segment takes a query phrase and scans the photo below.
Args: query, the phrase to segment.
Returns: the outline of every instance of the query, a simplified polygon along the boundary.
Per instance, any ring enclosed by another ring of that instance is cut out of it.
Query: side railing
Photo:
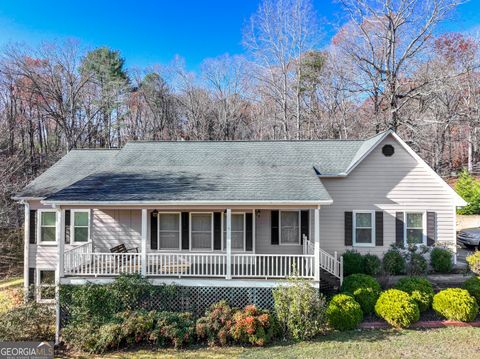
[[[69,250],[65,251],[64,256],[64,273],[69,274],[82,266],[90,260],[89,256],[93,251],[93,242],[88,242],[81,245],[76,246]]]
[[[320,249],[320,268],[340,279],[340,285],[343,281],[343,257],[338,258],[337,252],[334,252],[334,256],[324,250]],[[310,254],[314,253],[314,246],[313,242],[309,240],[304,235],[303,248],[303,253]]]
[[[226,254],[218,253],[147,253],[147,260],[146,274],[154,276],[193,277],[197,276],[206,277],[226,277]]]

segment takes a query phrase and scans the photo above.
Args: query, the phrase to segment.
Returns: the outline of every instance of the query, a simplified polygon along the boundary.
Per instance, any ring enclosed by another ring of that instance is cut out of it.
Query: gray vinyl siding
[[[256,227],[255,234],[256,232],[255,249],[256,253],[261,254],[303,254],[303,247],[300,245],[271,245],[271,211],[262,209],[256,217]]]
[[[125,244],[127,248],[138,248],[139,252],[141,251],[141,210],[102,210],[96,209],[92,211],[92,223],[91,234],[96,252],[109,252],[109,249],[120,244]]]
[[[368,252],[382,255],[395,240],[395,211],[432,211],[437,213],[437,241],[447,244],[454,248],[455,240],[455,210],[452,195],[440,184],[438,179],[420,164],[390,136],[389,136],[345,178],[322,178],[322,181],[333,199],[333,204],[329,206],[322,206],[320,212],[320,238],[321,248],[330,253],[337,251],[341,253],[347,249],[353,248],[344,246],[344,212],[358,210],[384,211],[384,247],[352,247],[363,253]],[[380,150],[386,143],[394,146],[395,154],[391,157],[385,157]]]

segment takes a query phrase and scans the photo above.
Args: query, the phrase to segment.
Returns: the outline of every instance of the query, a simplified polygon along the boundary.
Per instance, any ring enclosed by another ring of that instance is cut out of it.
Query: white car
[[[471,228],[467,229],[464,229],[458,232],[457,235],[457,241],[458,243],[462,243],[464,245],[468,248],[473,248],[478,247],[476,248],[480,249],[480,228]]]

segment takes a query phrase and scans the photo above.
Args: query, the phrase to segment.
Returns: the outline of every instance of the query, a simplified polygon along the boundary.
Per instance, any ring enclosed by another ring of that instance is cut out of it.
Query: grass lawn
[[[19,304],[22,297],[20,290],[21,290],[23,283],[23,278],[9,278],[0,281],[0,314],[14,307]]]
[[[16,287],[21,287],[23,284],[23,278],[21,277],[11,277],[13,278],[9,278],[1,280],[0,281],[0,291],[7,288]]]
[[[332,333],[311,342],[291,343],[280,343],[264,348],[245,348],[239,347],[217,348],[209,348],[203,347],[181,351],[169,350],[153,351],[149,350],[129,351],[113,353],[103,356],[107,358],[125,359],[130,358],[140,358],[144,359],[155,358],[264,358],[272,359],[277,358],[380,358],[384,359],[391,358],[480,358],[480,328],[448,328],[424,330],[405,330],[401,331],[389,330],[362,330],[340,333]]]

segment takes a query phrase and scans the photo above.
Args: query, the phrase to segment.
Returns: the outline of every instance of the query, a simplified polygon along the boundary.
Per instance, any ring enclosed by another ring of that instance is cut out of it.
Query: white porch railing
[[[341,255],[339,260],[336,251],[333,256],[329,253],[321,249],[320,250],[320,268],[340,279],[340,285],[343,281],[343,258]],[[312,254],[314,251],[314,244],[304,236],[303,249],[305,254]]]
[[[232,254],[232,277],[257,278],[286,278],[292,276],[297,276],[303,278],[314,278],[314,255],[300,255],[278,254]]]
[[[209,277],[226,277],[226,254],[218,253],[147,253],[147,260],[146,275],[163,276],[186,277],[190,276]]]

